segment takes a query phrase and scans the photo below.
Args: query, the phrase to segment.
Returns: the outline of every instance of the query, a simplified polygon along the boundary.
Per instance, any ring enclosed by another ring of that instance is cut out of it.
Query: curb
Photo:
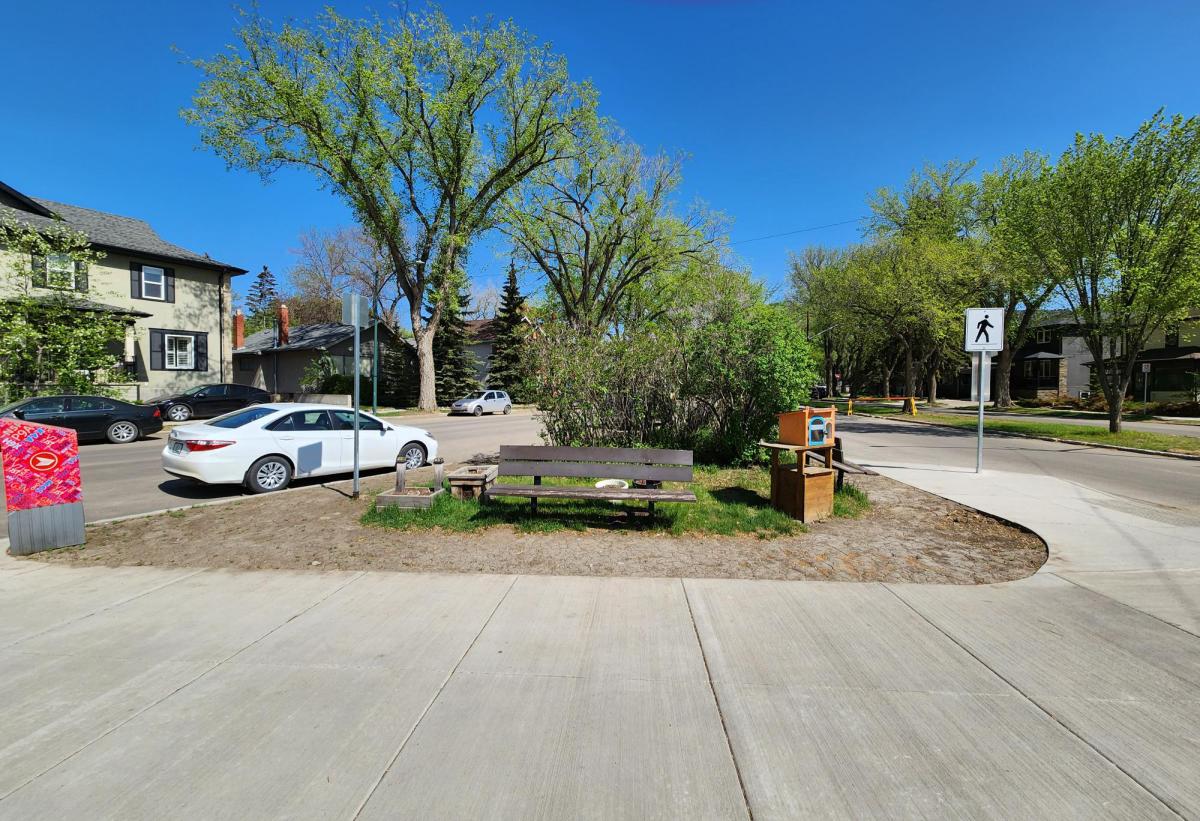
[[[1006,431],[989,431],[985,430],[986,434],[993,435],[1036,440],[1106,449],[1145,455],[1160,456],[1191,461],[1200,461],[1200,454],[1188,454],[1165,451],[1153,450],[1079,440],[1045,436]],[[911,418],[874,414],[863,412],[854,415],[865,416],[877,419],[899,421],[962,431],[971,429],[959,426]]]

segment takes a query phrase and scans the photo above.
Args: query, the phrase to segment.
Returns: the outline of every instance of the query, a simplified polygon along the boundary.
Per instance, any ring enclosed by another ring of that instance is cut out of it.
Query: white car
[[[453,403],[451,409],[450,414],[471,414],[477,416],[487,413],[497,413],[510,414],[512,407],[511,400],[506,392],[501,390],[487,390],[476,392]]]
[[[353,472],[353,410],[342,406],[293,403],[273,403],[241,409],[202,423],[174,428],[162,453],[163,469],[169,474],[211,484],[244,484],[251,492],[262,493],[283,489],[298,478]],[[360,467],[364,469],[390,467],[402,460],[409,469],[419,467],[437,457],[438,444],[429,432],[417,428],[394,425],[360,411]]]

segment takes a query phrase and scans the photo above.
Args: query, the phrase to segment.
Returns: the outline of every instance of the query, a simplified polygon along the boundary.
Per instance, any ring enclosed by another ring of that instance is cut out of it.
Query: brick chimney
[[[233,318],[232,335],[233,333],[232,344],[234,350],[244,347],[245,327],[245,317],[242,310],[238,309],[235,313]]]
[[[289,312],[286,304],[281,303],[279,307],[278,316],[278,345],[282,347],[287,345],[289,340]]]

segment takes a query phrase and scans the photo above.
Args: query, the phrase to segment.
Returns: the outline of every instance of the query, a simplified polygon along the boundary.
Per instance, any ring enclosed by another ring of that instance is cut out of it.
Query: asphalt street
[[[165,430],[152,437],[130,444],[84,444],[80,446],[85,513],[88,522],[176,507],[218,499],[242,496],[247,492],[237,486],[208,486],[169,476],[161,470],[161,454],[169,431]],[[448,464],[466,461],[480,454],[495,453],[501,444],[538,444],[540,428],[531,411],[517,410],[508,416],[498,415],[449,417],[444,414],[389,417],[392,423],[420,428],[431,432],[438,441],[441,454]],[[294,488],[338,480],[341,476],[296,481]],[[0,538],[7,537],[7,519],[0,516]]]
[[[1132,506],[1131,512],[1157,517],[1180,517],[1185,524],[1200,523],[1200,461],[1189,460],[989,434],[985,436],[984,466],[987,470],[1050,476],[1109,495],[1113,506]],[[912,464],[937,465],[974,471],[976,448],[976,432],[864,417],[838,417],[838,433],[846,438],[851,457],[865,464]]]

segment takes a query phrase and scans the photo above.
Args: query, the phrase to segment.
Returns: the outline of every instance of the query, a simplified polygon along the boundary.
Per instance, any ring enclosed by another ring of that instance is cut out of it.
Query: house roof
[[[163,240],[146,221],[25,195],[0,182],[0,193],[7,195],[0,199],[0,214],[10,216],[35,229],[60,227],[64,225],[85,234],[94,246],[132,252],[161,259],[181,262],[234,274],[246,273],[245,269],[215,260],[205,254],[198,253]]]
[[[480,319],[468,320],[464,323],[468,337],[473,341],[478,342],[493,342],[496,337],[495,319]]]
[[[75,310],[87,312],[107,313],[126,317],[149,318],[152,314],[133,308],[124,308],[90,300],[76,298],[69,301],[69,307]],[[53,295],[43,297],[37,297],[38,301],[51,302],[55,299]],[[14,302],[14,299],[7,299],[6,302]]]
[[[270,328],[259,331],[246,337],[243,346],[235,349],[233,354],[260,354],[265,352],[288,351],[324,350],[350,339],[355,326],[331,322],[292,326],[289,330],[289,341],[287,345],[275,346],[276,328]],[[385,323],[379,323],[380,330],[390,336],[394,336]],[[364,338],[369,331],[369,327],[363,331]]]
[[[1140,362],[1172,361],[1189,360],[1200,360],[1200,346],[1181,346],[1177,347],[1151,349],[1142,351],[1137,357],[1135,361]]]
[[[1043,352],[1037,352],[1024,357],[1027,360],[1060,360],[1066,358],[1060,354],[1042,351]]]

